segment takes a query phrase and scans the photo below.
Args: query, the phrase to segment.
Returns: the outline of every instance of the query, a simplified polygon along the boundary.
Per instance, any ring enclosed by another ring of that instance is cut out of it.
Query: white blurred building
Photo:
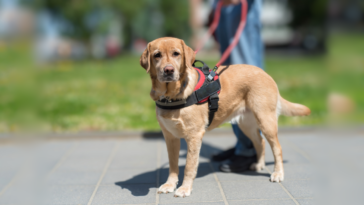
[[[292,20],[292,13],[288,7],[288,0],[264,0],[262,8],[261,17],[261,21],[263,26],[262,33],[262,37],[265,45],[274,45],[287,44],[292,41],[294,37],[294,33],[292,29],[288,25]]]
[[[32,36],[34,29],[34,16],[32,12],[26,8],[20,7],[17,0],[0,0],[0,39],[5,40],[10,40],[19,38],[28,37]]]

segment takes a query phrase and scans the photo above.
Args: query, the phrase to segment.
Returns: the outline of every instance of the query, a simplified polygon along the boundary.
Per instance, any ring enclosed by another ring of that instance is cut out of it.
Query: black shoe
[[[252,163],[257,162],[256,155],[255,155],[251,157],[247,157],[235,155],[231,157],[229,161],[226,162],[221,164],[220,167],[219,167],[222,172],[242,172],[248,170]]]
[[[230,158],[234,155],[235,152],[235,148],[230,148],[232,149],[229,149],[218,154],[212,156],[212,160],[215,161],[219,162],[222,161],[226,160]]]

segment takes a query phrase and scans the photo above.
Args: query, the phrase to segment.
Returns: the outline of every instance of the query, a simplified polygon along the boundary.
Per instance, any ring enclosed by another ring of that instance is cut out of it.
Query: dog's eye
[[[157,53],[155,54],[154,55],[155,58],[160,58],[161,56],[161,54],[159,53]]]
[[[174,51],[173,56],[177,56],[181,54],[177,52],[175,52]]]

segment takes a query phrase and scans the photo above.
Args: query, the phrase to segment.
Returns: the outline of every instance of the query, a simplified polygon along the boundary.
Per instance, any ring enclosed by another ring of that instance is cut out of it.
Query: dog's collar
[[[218,94],[220,93],[221,87],[220,82],[218,76],[215,72],[210,70],[206,64],[202,61],[196,60],[197,62],[201,62],[203,65],[203,67],[195,67],[193,63],[193,65],[196,70],[198,74],[198,81],[196,85],[193,93],[186,99],[173,100],[169,100],[165,98],[156,101],[156,106],[162,109],[172,110],[176,109],[180,109],[186,107],[196,104],[201,104],[209,101],[209,125],[211,124],[214,114],[218,108],[218,101],[219,99]]]

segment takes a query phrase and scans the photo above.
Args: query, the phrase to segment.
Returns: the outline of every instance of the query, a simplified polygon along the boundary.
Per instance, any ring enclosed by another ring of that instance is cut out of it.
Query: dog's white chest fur
[[[163,111],[158,109],[157,112],[157,117],[159,122],[174,136],[179,138],[183,138],[183,132],[180,132],[183,130],[184,124],[182,119],[180,118],[167,118],[163,117],[162,113]]]

